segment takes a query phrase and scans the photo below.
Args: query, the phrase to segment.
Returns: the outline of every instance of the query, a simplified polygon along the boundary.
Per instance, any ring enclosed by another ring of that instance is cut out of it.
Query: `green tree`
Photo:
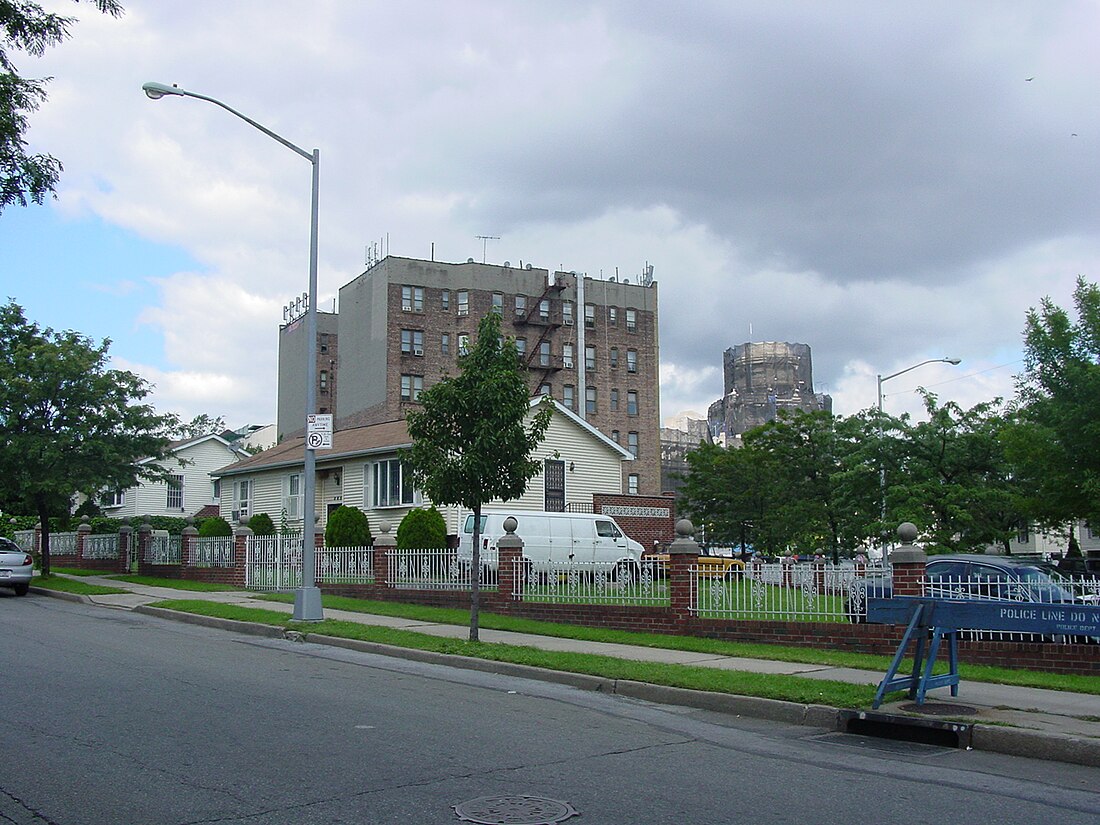
[[[342,505],[332,513],[327,522],[325,532],[325,545],[332,547],[364,547],[372,544],[373,540],[366,515],[358,508]]]
[[[190,422],[181,423],[172,434],[181,440],[190,440],[213,434],[220,435],[227,429],[224,418],[220,416],[214,417],[207,414],[201,414],[193,418]]]
[[[467,354],[459,358],[460,375],[445,378],[421,394],[422,409],[407,413],[408,430],[414,444],[402,455],[415,483],[435,504],[460,505],[474,512],[470,640],[478,641],[480,546],[480,522],[483,503],[496,499],[507,501],[522,496],[528,481],[541,471],[541,463],[529,457],[546,433],[552,413],[552,405],[546,398],[528,425],[524,423],[530,409],[530,393],[514,340],[502,338],[500,316],[491,312],[479,324],[477,340]]]
[[[689,452],[686,457],[689,466],[680,495],[678,510],[693,520],[708,544],[738,545],[744,550],[750,543],[763,552],[773,552],[770,516],[772,510],[770,467],[764,454],[742,448],[725,448],[712,444],[701,444],[698,448]]]
[[[447,530],[444,518],[434,506],[427,508],[415,508],[406,513],[399,525],[396,534],[396,546],[400,549],[444,549],[446,545]]]
[[[14,202],[26,207],[28,201],[41,204],[46,194],[54,192],[63,165],[53,156],[41,154],[28,154],[24,135],[28,127],[28,114],[38,109],[47,97],[46,86],[51,78],[29,79],[21,76],[12,61],[9,50],[19,50],[36,57],[68,38],[74,18],[46,12],[39,3],[28,0],[0,0],[0,212]],[[117,17],[123,12],[118,0],[92,0],[94,6],[101,12]]]
[[[97,345],[76,331],[55,332],[27,320],[21,307],[12,302],[0,307],[0,500],[23,499],[43,524],[42,574],[49,575],[49,517],[67,513],[74,492],[133,487],[141,478],[165,480],[168,473],[155,462],[168,456],[168,434],[176,423],[174,416],[159,415],[143,400],[150,394],[149,384],[134,373],[107,369],[109,340]]]

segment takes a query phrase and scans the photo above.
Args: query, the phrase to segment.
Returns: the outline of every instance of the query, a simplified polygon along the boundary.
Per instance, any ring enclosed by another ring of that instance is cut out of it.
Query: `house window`
[[[399,459],[393,459],[373,463],[372,496],[371,502],[373,507],[388,507],[414,504],[418,496],[411,483],[406,477],[406,473]]]
[[[492,304],[491,311],[499,315],[503,315],[504,294],[495,291],[492,295]]]
[[[408,312],[423,312],[423,303],[424,291],[422,287],[402,286],[402,310]]]
[[[630,373],[637,373],[637,351],[633,349],[627,349],[627,371]]]
[[[616,346],[609,349],[609,364],[612,369],[617,369],[619,362],[619,350]]]
[[[575,388],[571,385],[565,385],[563,388],[563,405],[572,411],[575,407]]]
[[[585,324],[585,328],[595,328],[595,321],[596,307],[592,304],[585,304],[584,308]]]
[[[543,367],[548,367],[551,363],[551,351],[550,353],[551,344],[547,341],[540,342],[539,351],[539,365]]]
[[[423,331],[415,330],[401,329],[401,352],[406,355],[410,354],[419,356],[423,356]]]
[[[609,306],[608,309],[608,321],[609,325],[613,326],[617,326],[618,318],[617,307]]]
[[[234,494],[236,518],[238,520],[249,517],[250,511],[251,489],[251,480],[243,480],[234,483]]]
[[[636,495],[639,491],[639,474],[628,474],[628,493]]]
[[[469,312],[469,293],[465,289],[457,292],[457,314],[460,316],[466,316]]]
[[[423,388],[423,376],[403,374],[401,377],[401,399],[404,401],[419,401]]]
[[[212,479],[212,493],[211,497],[213,502],[217,504],[220,500],[220,493],[221,479]]]
[[[596,348],[593,346],[585,346],[585,362],[586,370],[595,371],[596,367]]]
[[[167,482],[167,488],[166,507],[169,509],[183,509],[183,489],[184,479],[183,475],[172,475]]]
[[[445,289],[441,291],[441,307],[443,311],[449,311],[450,307],[450,290]]]
[[[627,446],[630,453],[637,459],[638,453],[638,432],[634,431],[628,432],[628,442]]]
[[[116,490],[114,491],[104,491],[100,496],[99,503],[102,508],[108,508],[119,507],[123,505],[125,500],[124,490]]]
[[[612,412],[617,412],[619,409],[619,390],[613,387],[610,391],[610,408]]]
[[[520,295],[515,295],[515,314],[518,318],[526,315],[527,307],[526,296]]]
[[[442,333],[441,338],[441,354],[446,355],[450,354],[450,333]]]
[[[571,344],[563,344],[563,366],[568,369],[572,369],[574,366],[574,346]]]
[[[540,320],[544,323],[548,322],[550,317],[550,304],[549,300],[541,300],[539,306]]]
[[[574,324],[573,302],[565,301],[562,305],[563,322],[566,326],[570,326]]]
[[[627,414],[630,416],[634,416],[638,415],[638,397],[636,391],[628,391],[627,396]]]
[[[467,355],[469,350],[469,335],[465,333],[458,334],[458,354],[461,356]]]
[[[585,405],[586,413],[597,413],[597,388],[590,386],[585,388]]]
[[[635,332],[637,324],[636,315],[636,310],[632,309],[626,309],[626,329],[630,332]]]
[[[290,520],[297,520],[302,518],[303,509],[302,494],[302,478],[301,474],[292,474],[287,476],[285,489],[286,493],[284,501],[284,508],[286,512],[286,518]]]
[[[542,383],[539,387],[538,394],[541,396],[552,396],[552,388],[551,384],[547,383]]]
[[[1029,525],[1027,521],[1022,521],[1018,526],[1018,530],[1016,538],[1018,543],[1023,544],[1028,543],[1030,539],[1029,530]]]
[[[1087,539],[1093,539],[1097,538],[1097,533],[1090,522],[1085,522],[1085,531]]]

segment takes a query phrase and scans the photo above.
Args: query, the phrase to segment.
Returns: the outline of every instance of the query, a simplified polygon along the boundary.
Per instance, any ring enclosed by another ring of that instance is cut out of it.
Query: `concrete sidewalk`
[[[878,712],[918,716],[923,719],[973,723],[972,747],[1014,754],[1100,766],[1100,696],[968,681],[960,682],[958,697],[951,697],[947,687],[931,690],[918,714],[908,698],[881,706]],[[794,676],[876,686],[884,673],[831,666],[725,656],[704,653],[579,640],[481,628],[481,641],[530,646],[547,650],[589,653],[634,660]],[[129,583],[103,577],[79,577],[87,583],[124,589],[127,593],[76,597],[43,588],[31,588],[38,594],[64,597],[109,608],[133,610],[166,599],[197,599],[291,613],[292,605],[258,599],[259,594],[243,591],[197,592]],[[808,713],[806,707],[770,700],[730,697],[649,685],[643,696],[654,701],[716,709],[733,708],[738,713],[816,724],[829,713]],[[468,627],[329,609],[324,609],[325,618],[408,630],[440,637],[467,638]],[[568,679],[536,669],[476,660],[476,667],[514,673],[519,669],[527,676],[588,685],[597,689],[617,689],[603,680],[570,674]],[[399,657],[452,661],[463,658],[363,643],[362,648]],[[222,620],[208,620],[204,623],[228,628],[236,625]],[[791,705],[789,714],[776,706]],[[327,641],[314,635],[309,641]],[[173,614],[181,619],[189,614]]]

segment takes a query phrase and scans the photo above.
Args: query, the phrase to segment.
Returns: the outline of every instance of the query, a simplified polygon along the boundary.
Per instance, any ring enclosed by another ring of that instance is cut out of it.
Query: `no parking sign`
[[[307,430],[306,439],[308,448],[315,450],[332,449],[333,423],[333,414],[309,414],[307,418]]]

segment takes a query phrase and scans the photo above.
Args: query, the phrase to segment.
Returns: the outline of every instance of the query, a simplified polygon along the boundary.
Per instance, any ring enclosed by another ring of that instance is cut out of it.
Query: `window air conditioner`
[[[412,310],[412,306],[410,305],[402,305],[402,310],[406,312],[411,312]]]
[[[425,354],[422,348],[417,347],[413,349],[413,352],[414,356],[421,357]]]
[[[564,321],[565,326],[570,326],[574,325],[574,319],[572,318],[568,318],[564,319]]]
[[[573,358],[564,358],[564,368],[573,368]]]

